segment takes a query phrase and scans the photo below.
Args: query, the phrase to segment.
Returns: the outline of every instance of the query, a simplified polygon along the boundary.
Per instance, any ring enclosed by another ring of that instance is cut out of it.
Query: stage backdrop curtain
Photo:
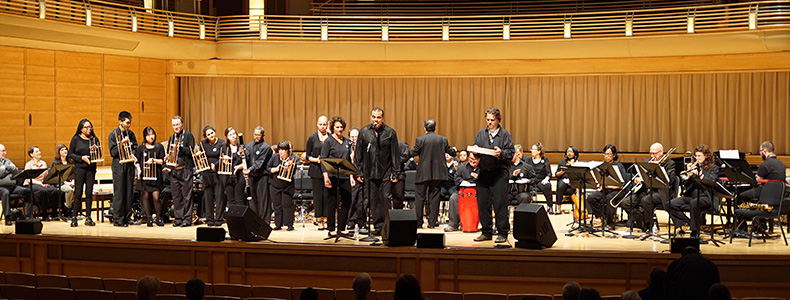
[[[715,149],[734,149],[756,153],[762,140],[773,140],[780,154],[790,153],[790,121],[788,117],[790,93],[790,72],[730,73],[513,77],[459,78],[235,78],[185,77],[181,79],[181,110],[189,129],[199,135],[204,125],[213,125],[220,136],[227,125],[249,134],[256,125],[264,126],[267,141],[271,144],[290,139],[296,150],[304,150],[306,138],[316,130],[315,123],[318,116],[342,115],[348,123],[348,129],[368,125],[371,108],[379,106],[385,110],[384,122],[396,129],[400,139],[412,145],[416,137],[424,133],[422,126],[424,120],[432,118],[437,121],[437,133],[447,136],[451,144],[460,148],[472,143],[476,132],[485,126],[483,111],[488,107],[498,107],[502,112],[502,126],[511,132],[515,142],[528,146],[537,142],[543,143],[548,151],[562,151],[571,144],[583,151],[599,151],[607,144],[615,144],[621,152],[646,152],[650,144],[657,141],[681,151],[692,150],[696,145],[705,144]]]

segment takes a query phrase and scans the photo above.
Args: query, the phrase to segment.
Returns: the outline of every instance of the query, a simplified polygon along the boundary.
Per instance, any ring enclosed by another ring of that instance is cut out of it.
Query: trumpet
[[[90,154],[89,152],[90,162],[93,163],[102,162],[104,161],[103,157],[101,144],[98,138],[94,137],[92,137],[89,141],[89,148]]]
[[[688,179],[689,175],[690,172],[698,169],[699,168],[699,164],[696,160],[693,164],[688,164],[686,170],[680,173],[681,179],[686,180]]]
[[[281,162],[277,178],[284,181],[291,182],[292,182],[296,163],[289,157],[289,158]]]
[[[202,143],[198,143],[195,149],[190,148],[192,155],[193,160],[196,168],[196,174],[206,170],[210,169],[210,167],[206,156],[204,147],[203,147]]]
[[[233,174],[232,165],[233,158],[232,156],[233,154],[230,147],[228,147],[227,153],[223,153],[221,154],[217,174],[222,175],[231,175]]]
[[[118,131],[121,133],[116,135],[116,141],[119,148],[118,151],[120,163],[125,163],[132,162],[136,161],[136,157],[133,154],[132,147],[128,138],[124,131]]]
[[[178,139],[176,135],[172,136],[168,142],[169,149],[167,157],[166,165],[168,166],[172,166],[174,167],[178,165],[178,154],[180,146],[179,140]]]
[[[144,151],[144,157],[145,161],[143,162],[142,179],[142,180],[149,181],[156,181],[157,179],[157,174],[155,164],[157,163],[152,160],[149,163],[148,153]]]

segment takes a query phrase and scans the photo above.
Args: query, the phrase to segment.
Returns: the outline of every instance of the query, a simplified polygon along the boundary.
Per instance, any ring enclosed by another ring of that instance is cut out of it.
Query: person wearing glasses
[[[546,199],[549,214],[556,214],[561,213],[555,209],[555,204],[553,201],[552,189],[550,181],[551,175],[551,169],[549,159],[544,156],[544,146],[539,142],[531,146],[530,150],[531,152],[531,158],[525,161],[527,166],[534,170],[536,179],[533,186],[542,192]]]
[[[501,118],[501,113],[499,109],[492,107],[485,111],[486,128],[481,129],[476,135],[474,144],[479,147],[495,150],[494,155],[481,155],[479,166],[481,170],[477,182],[478,212],[483,233],[474,240],[475,242],[493,240],[492,207],[496,217],[497,236],[495,243],[505,243],[510,229],[507,201],[508,183],[508,169],[515,152],[511,134],[500,126]]]
[[[600,217],[602,221],[602,226],[610,226],[613,230],[614,222],[616,216],[614,207],[608,204],[609,202],[623,187],[605,186],[600,190],[598,190],[591,193],[588,198],[590,207],[594,215]],[[623,165],[619,161],[616,146],[608,143],[603,149],[604,161],[609,163],[618,169],[622,179],[626,177],[626,171]]]
[[[633,227],[641,227],[646,232],[652,228],[652,218],[654,209],[658,207],[665,209],[669,209],[669,204],[671,189],[665,189],[649,188],[643,187],[633,194],[623,200],[622,208],[629,214],[630,222],[635,222]],[[664,148],[662,144],[656,142],[650,146],[649,153],[651,157],[642,162],[658,163],[664,154]],[[675,162],[670,159],[666,159],[661,164],[669,177],[671,188],[677,180],[675,173]],[[634,179],[634,184],[642,184],[642,179],[638,177]],[[643,208],[643,213],[641,216],[636,210],[637,206]]]

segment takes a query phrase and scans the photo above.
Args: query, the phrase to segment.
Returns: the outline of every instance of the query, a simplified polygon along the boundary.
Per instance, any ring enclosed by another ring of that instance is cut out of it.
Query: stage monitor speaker
[[[700,249],[700,240],[697,238],[672,238],[671,245],[670,249],[671,253],[682,253],[683,249],[687,247],[691,247],[696,248],[698,252]]]
[[[247,241],[267,240],[272,230],[268,223],[263,220],[247,206],[239,205],[230,205],[226,214],[226,218],[229,234],[232,239]]]
[[[40,234],[43,226],[41,220],[17,220],[15,223],[15,234]]]
[[[557,237],[543,205],[522,203],[515,209],[513,223],[513,235],[516,240],[515,246],[519,248],[536,249],[549,248],[557,241]]]
[[[389,209],[382,232],[382,241],[385,246],[414,246],[417,238],[417,214],[415,210]]]
[[[445,245],[445,235],[442,233],[417,233],[417,248],[426,248],[443,249]]]
[[[225,240],[226,232],[224,228],[220,227],[197,227],[196,232],[196,240],[201,241],[220,242]]]

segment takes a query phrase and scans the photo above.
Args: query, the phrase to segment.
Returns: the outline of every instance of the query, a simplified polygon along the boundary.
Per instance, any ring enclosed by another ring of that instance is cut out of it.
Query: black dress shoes
[[[95,222],[89,217],[87,219],[86,217],[85,224],[87,226],[95,226]]]
[[[75,216],[75,218],[72,218],[71,221],[70,227],[77,227],[78,225],[78,220]],[[7,224],[8,226],[8,223]]]

